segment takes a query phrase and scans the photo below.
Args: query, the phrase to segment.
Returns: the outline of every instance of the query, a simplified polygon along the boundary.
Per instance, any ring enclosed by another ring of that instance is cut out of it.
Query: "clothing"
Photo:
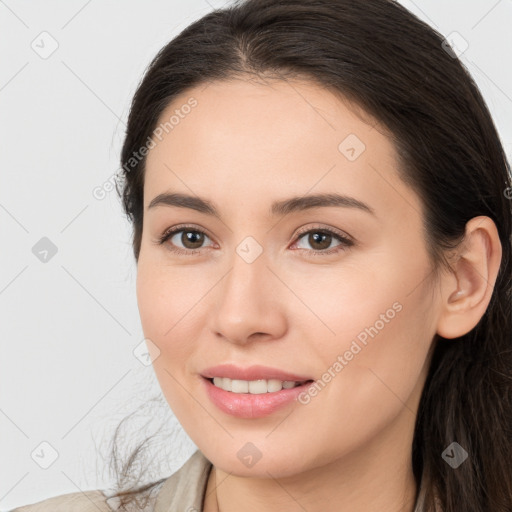
[[[158,492],[154,506],[150,512],[202,512],[205,493],[208,479],[213,464],[197,449],[183,466],[169,477],[158,485]],[[39,502],[17,508],[10,512],[112,512],[117,509],[116,499],[110,499],[100,490],[94,490],[67,494],[50,498]]]

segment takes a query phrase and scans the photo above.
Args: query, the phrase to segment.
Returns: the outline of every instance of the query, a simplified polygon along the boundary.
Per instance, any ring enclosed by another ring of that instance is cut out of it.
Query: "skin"
[[[473,329],[487,308],[501,259],[501,247],[494,222],[483,216],[469,221],[465,246],[453,258],[453,272],[443,271],[435,278],[423,239],[421,199],[398,176],[395,149],[382,128],[346,101],[313,83],[235,79],[198,86],[175,98],[161,117],[165,120],[192,97],[199,103],[147,155],[144,195],[144,223],[137,277],[137,297],[143,330],[154,358],[153,366],[167,402],[191,439],[213,464],[205,502],[205,512],[307,510],[412,511],[416,487],[410,463],[415,418],[428,367],[429,353],[435,333],[453,339]],[[270,366],[319,379],[363,330],[375,324],[397,302],[401,309],[321,391],[305,405],[295,402],[262,419],[239,419],[220,411],[207,397],[199,373],[207,367],[223,363]],[[268,213],[272,201],[321,192],[346,194],[370,205],[376,215],[348,207],[321,207],[273,218]],[[147,207],[158,194],[173,191],[205,197],[218,208],[221,218],[177,206]],[[187,223],[207,234],[196,254],[175,254],[169,247],[192,251],[194,247],[178,234],[161,246],[156,241],[169,227]],[[307,235],[297,236],[298,230],[330,228],[354,240],[354,245],[345,248],[334,236],[322,245]],[[349,134],[355,134],[367,148],[352,162],[337,147]],[[248,235],[254,238],[264,251],[250,264],[235,251]],[[261,459],[250,468],[241,463],[236,453],[249,441],[261,452]],[[336,254],[321,255],[322,247],[341,249]]]

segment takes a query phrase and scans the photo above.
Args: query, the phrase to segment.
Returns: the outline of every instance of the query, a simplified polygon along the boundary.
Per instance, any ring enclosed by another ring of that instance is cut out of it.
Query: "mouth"
[[[245,369],[234,365],[226,364],[204,370],[200,375],[201,379],[204,384],[206,393],[211,402],[224,413],[240,418],[253,419],[267,416],[286,406],[295,403],[300,394],[305,391],[314,381],[314,379],[271,368],[260,366],[253,366]]]
[[[312,379],[311,377],[297,374],[275,368],[259,365],[255,365],[248,367],[242,367],[231,364],[221,364],[203,370],[200,375],[208,379],[227,379],[231,381],[235,381],[252,382],[264,380],[268,382],[272,380],[272,385],[276,385],[276,381],[283,383],[287,382],[302,383]],[[216,384],[220,384],[218,380]],[[285,385],[290,387],[290,384]]]
[[[240,379],[233,379],[226,377],[220,377],[206,378],[208,381],[216,387],[225,391],[237,394],[258,394],[275,393],[285,389],[292,389],[313,382],[311,379],[302,381],[298,381],[271,379],[244,380]]]

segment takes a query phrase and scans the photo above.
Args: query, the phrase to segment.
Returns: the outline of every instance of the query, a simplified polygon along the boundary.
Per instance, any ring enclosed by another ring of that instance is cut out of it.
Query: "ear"
[[[493,292],[502,257],[502,248],[497,229],[491,218],[484,216],[480,216],[471,219],[466,225],[465,235],[460,248],[456,250],[455,262],[452,264],[453,272],[443,276],[441,285],[442,293],[441,309],[436,332],[441,336],[448,339],[459,337],[467,333],[476,326],[486,311]]]

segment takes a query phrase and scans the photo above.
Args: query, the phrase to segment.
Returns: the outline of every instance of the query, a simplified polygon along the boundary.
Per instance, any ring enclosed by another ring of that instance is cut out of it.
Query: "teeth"
[[[288,381],[282,381],[274,379],[264,380],[265,379],[251,381],[241,380],[218,377],[213,377],[213,383],[215,386],[227,391],[238,393],[261,394],[269,392],[276,392],[282,389],[290,389],[302,384],[302,382]]]
[[[231,383],[231,391],[235,393],[248,393],[249,389],[249,383],[248,381],[238,380],[232,380]]]

